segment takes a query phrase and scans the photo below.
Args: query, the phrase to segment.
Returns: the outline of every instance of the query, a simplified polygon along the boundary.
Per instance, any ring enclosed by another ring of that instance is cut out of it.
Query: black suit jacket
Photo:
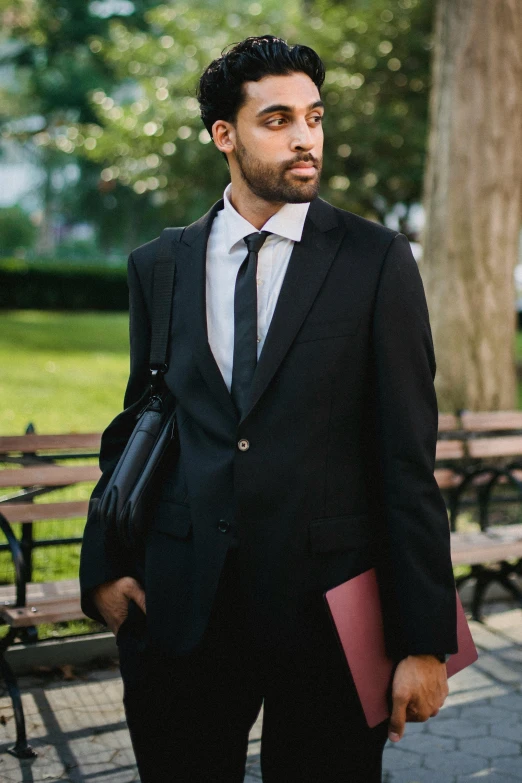
[[[418,268],[404,235],[335,207],[318,197],[310,203],[301,241],[295,243],[252,384],[248,409],[240,420],[207,341],[205,306],[205,254],[212,220],[224,201],[217,201],[201,219],[186,227],[172,248],[177,260],[169,368],[165,380],[177,398],[178,436],[164,462],[159,490],[150,507],[150,526],[145,545],[131,558],[115,545],[107,545],[91,514],[85,529],[80,570],[83,609],[89,616],[102,620],[91,600],[90,589],[107,580],[130,573],[145,585],[147,638],[177,655],[192,650],[204,632],[224,560],[233,535],[238,537],[242,587],[253,632],[275,640],[306,619],[307,600],[375,564],[384,604],[386,643],[389,654],[397,659],[409,654],[457,651],[455,593],[447,512],[433,473],[437,430],[437,405],[433,382],[436,367],[426,302]],[[131,368],[123,407],[127,407],[142,394],[147,382],[153,264],[159,243],[157,238],[131,252],[129,262]],[[122,414],[104,432],[100,457],[102,476],[91,496],[93,504],[102,492],[133,425]],[[241,439],[249,441],[246,451],[237,446]]]

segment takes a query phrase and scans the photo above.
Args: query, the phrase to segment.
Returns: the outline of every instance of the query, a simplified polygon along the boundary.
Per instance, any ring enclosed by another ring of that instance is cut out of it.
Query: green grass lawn
[[[124,313],[69,313],[34,311],[3,311],[0,317],[0,434],[23,434],[28,423],[32,422],[39,433],[85,432],[102,430],[121,408],[129,367],[128,344],[128,316]]]

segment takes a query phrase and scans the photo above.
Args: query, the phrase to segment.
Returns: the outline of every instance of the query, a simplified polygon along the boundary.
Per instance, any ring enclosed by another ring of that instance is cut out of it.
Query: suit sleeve
[[[380,495],[385,523],[382,569],[382,593],[387,653],[396,660],[411,654],[453,653],[457,651],[456,624],[456,593],[451,559],[449,523],[445,504],[434,475],[438,422],[438,411],[434,382],[436,365],[427,305],[421,277],[407,238],[398,233],[391,243],[383,263],[376,295],[373,325],[373,344],[378,459],[380,463]]]
[[[128,575],[135,576],[133,559],[119,545],[114,536],[106,536],[95,512],[96,506],[124,449],[136,422],[135,415],[141,406],[139,402],[148,385],[148,368],[150,337],[150,322],[132,252],[128,258],[127,277],[129,292],[129,317],[130,371],[123,402],[124,409],[107,427],[102,434],[99,461],[102,474],[91,494],[87,519],[82,542],[79,573],[82,611],[88,616],[104,624],[105,620],[98,611],[92,599],[92,590],[102,583]]]

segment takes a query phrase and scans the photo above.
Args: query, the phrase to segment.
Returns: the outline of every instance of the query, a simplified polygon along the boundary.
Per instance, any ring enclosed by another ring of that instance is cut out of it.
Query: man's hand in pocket
[[[124,577],[106,582],[96,587],[93,592],[93,599],[99,611],[104,618],[110,630],[116,635],[120,626],[127,617],[129,600],[133,599],[143,612],[146,613],[145,593],[140,583],[132,577]]]

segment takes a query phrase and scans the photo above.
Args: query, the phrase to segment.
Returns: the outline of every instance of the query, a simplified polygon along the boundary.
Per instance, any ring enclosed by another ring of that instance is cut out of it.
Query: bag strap
[[[154,386],[156,386],[159,375],[164,375],[168,368],[167,353],[170,328],[176,264],[175,255],[172,251],[173,243],[182,233],[184,227],[179,228],[166,228],[161,231],[158,254],[155,261],[153,273],[152,316],[152,329],[149,364]]]

